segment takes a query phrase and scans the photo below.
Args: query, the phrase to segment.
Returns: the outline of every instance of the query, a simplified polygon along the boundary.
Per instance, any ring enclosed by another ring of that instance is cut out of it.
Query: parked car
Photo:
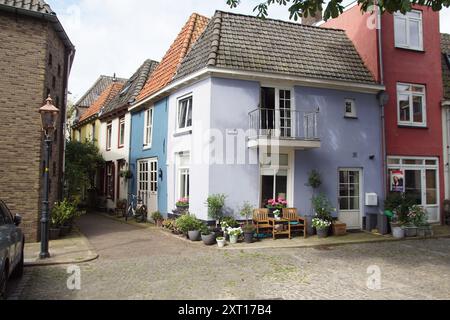
[[[13,216],[4,202],[0,199],[0,300],[6,299],[6,291],[8,280],[11,278],[17,278],[22,276],[24,264],[24,249],[25,239],[22,230],[19,228],[22,218],[18,215]]]

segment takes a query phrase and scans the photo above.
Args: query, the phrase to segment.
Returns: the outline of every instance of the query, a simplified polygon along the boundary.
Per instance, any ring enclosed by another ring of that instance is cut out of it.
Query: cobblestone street
[[[328,248],[244,250],[221,251],[216,248],[190,244],[155,228],[145,229],[125,224],[97,215],[90,215],[82,218],[79,223],[81,231],[85,234],[100,256],[98,260],[81,265],[81,291],[71,291],[67,289],[67,266],[27,268],[20,284],[13,284],[12,289],[20,299],[317,299],[450,299],[450,239],[377,243],[352,245]],[[381,270],[381,290],[369,290],[366,284],[370,275],[366,272],[370,266],[378,266]]]

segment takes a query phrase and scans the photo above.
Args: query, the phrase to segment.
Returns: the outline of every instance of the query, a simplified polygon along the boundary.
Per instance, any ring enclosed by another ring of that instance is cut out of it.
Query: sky
[[[111,75],[115,73],[118,77],[129,78],[146,59],[160,61],[186,22],[190,15],[194,12],[210,17],[214,14],[215,10],[221,10],[247,14],[255,14],[252,8],[263,0],[242,0],[238,8],[230,9],[226,4],[226,0],[84,0],[46,0],[57,14],[66,31],[77,50],[69,82],[70,100],[76,101],[90,88],[100,75]],[[289,20],[288,7],[270,6],[269,17],[284,20]],[[450,9],[444,9],[441,13],[441,32],[450,33]],[[346,0],[344,4],[352,1]]]

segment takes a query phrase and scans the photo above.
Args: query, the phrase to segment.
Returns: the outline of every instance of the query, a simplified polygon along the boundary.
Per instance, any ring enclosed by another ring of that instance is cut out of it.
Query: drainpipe
[[[387,180],[387,166],[386,135],[385,130],[386,126],[385,119],[385,106],[389,98],[385,91],[379,93],[379,99],[381,110],[382,144],[382,156],[383,162],[382,167],[383,179],[382,179],[384,194],[384,198],[388,195]],[[384,71],[383,56],[382,41],[381,18],[381,13],[379,9],[377,11],[377,16],[378,46],[379,69],[380,83],[382,85],[384,85]]]

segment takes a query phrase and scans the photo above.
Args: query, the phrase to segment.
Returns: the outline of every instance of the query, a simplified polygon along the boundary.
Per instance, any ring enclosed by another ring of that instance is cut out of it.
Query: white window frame
[[[421,172],[422,196],[422,201],[421,206],[428,208],[436,208],[439,213],[441,208],[440,189],[440,163],[439,158],[433,157],[415,157],[393,156],[388,156],[388,173],[391,170],[401,170],[404,174],[405,170],[416,170]],[[425,175],[427,170],[436,170],[436,192],[437,196],[436,200],[437,204],[433,204],[429,205],[427,202],[426,185],[426,177]],[[422,164],[407,164],[404,162],[410,160],[422,161]],[[438,221],[428,221],[431,223],[436,223],[440,222],[441,218],[438,212]],[[427,161],[434,161],[434,164],[427,164]]]
[[[397,103],[398,125],[400,126],[423,127],[427,127],[427,113],[426,92],[426,88],[424,85],[407,83],[402,83],[398,82],[396,90],[397,90]],[[400,95],[409,95],[409,103],[410,121],[401,121],[400,100]],[[423,105],[422,104],[423,122],[414,122],[414,114],[413,97],[418,96],[422,97]],[[412,89],[413,86],[418,87],[423,87],[423,93],[413,92]],[[409,86],[411,90],[407,91],[400,91],[398,86]]]
[[[411,16],[409,12],[405,14],[405,15],[399,12],[394,13],[394,35],[395,47],[413,50],[422,51],[424,50],[423,39],[423,15],[422,11],[418,10],[413,10],[410,12],[415,13],[420,15],[420,18],[416,18]],[[401,32],[395,28],[396,23],[395,22],[397,20],[404,20],[406,27],[406,45],[398,44],[396,40],[397,36],[397,32]],[[410,21],[419,22],[419,47],[414,47],[409,44],[411,43],[410,36]]]
[[[108,122],[107,124],[106,131],[106,150],[109,151],[111,150],[112,146],[112,129],[113,127],[112,122]]]
[[[345,105],[344,103],[345,111],[345,118],[357,118],[356,101],[355,99],[352,99],[348,98],[350,99],[345,99]],[[350,103],[351,105],[351,111],[349,112],[347,112],[347,104]]]
[[[153,137],[154,111],[154,107],[150,107],[152,108],[147,109],[144,114],[144,149],[150,149],[152,146]],[[151,117],[149,120],[149,115],[151,115]]]
[[[118,135],[118,148],[123,148],[125,145],[125,137],[126,125],[125,116],[119,118]],[[121,134],[123,131],[123,143],[121,143]],[[122,127],[123,124],[123,129]]]
[[[179,133],[187,132],[192,130],[193,120],[193,96],[192,94],[188,94],[178,98],[177,100],[176,117],[176,132]],[[184,119],[186,127],[180,128],[180,124],[179,119],[181,104],[183,102],[187,100],[191,101],[190,105],[191,111],[191,126],[187,126],[188,119],[189,115],[189,104],[186,114],[186,118]]]
[[[184,153],[178,153],[177,156],[178,163],[176,173],[177,171],[177,199],[174,200],[178,202],[178,199],[185,198],[189,198],[189,195],[182,191],[183,189],[181,184],[182,180],[182,176],[189,176],[189,179],[185,179],[185,185],[183,186],[185,191],[191,187],[187,184],[189,183],[190,185],[190,165],[189,167],[190,159],[190,153],[186,152],[182,152]],[[184,161],[181,159],[184,159],[188,161]]]

